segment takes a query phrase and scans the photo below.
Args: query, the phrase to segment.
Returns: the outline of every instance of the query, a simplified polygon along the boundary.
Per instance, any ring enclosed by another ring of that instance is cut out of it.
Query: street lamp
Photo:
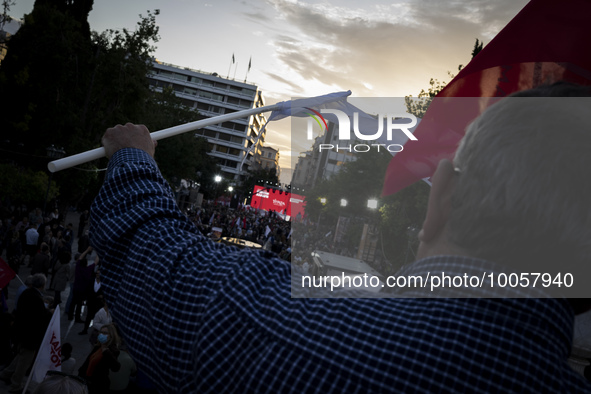
[[[52,145],[46,148],[47,156],[48,157],[53,160],[59,159],[64,157],[66,153],[64,149],[55,147],[52,143]],[[53,172],[50,171],[49,179],[48,181],[48,185],[45,198],[43,210],[44,217],[47,213],[46,210],[49,194],[51,182],[52,180]]]
[[[378,203],[377,199],[369,199],[367,203],[367,207],[371,209],[376,209],[378,207]]]
[[[218,188],[219,188],[219,184],[222,180],[222,177],[220,175],[216,175],[214,178],[214,180],[216,184],[214,198],[214,205],[217,198]]]
[[[232,186],[229,186],[228,189],[229,192],[232,192],[234,190]]]
[[[346,207],[348,203],[349,202],[345,199],[341,199],[340,203],[341,207]]]

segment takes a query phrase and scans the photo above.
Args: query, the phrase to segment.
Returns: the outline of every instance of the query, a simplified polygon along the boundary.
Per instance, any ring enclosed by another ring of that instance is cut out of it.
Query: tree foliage
[[[190,132],[159,141],[155,156],[162,174],[174,186],[178,186],[182,178],[201,183],[202,179],[207,184],[207,178],[213,178],[214,173],[218,172],[218,168],[208,154],[208,144],[206,139],[201,137],[195,137],[194,133]],[[196,110],[186,107],[180,98],[176,96],[173,88],[167,88],[160,92],[154,91],[146,101],[142,120],[151,132],[199,120],[200,116]]]
[[[146,77],[151,65],[151,54],[158,39],[157,10],[140,19],[135,30],[109,30],[103,33],[91,33],[87,18],[93,4],[93,0],[37,0],[31,13],[25,16],[25,23],[16,34],[7,41],[7,54],[0,66],[0,106],[3,110],[2,140],[14,145],[23,145],[28,157],[44,157],[48,146],[53,145],[64,148],[68,155],[100,146],[100,139],[106,128],[127,121],[141,122],[150,92]],[[54,178],[59,185],[64,205],[78,201],[84,193],[97,188],[90,183],[100,181],[95,173],[72,169],[55,174]],[[48,158],[42,163],[24,157],[14,159],[18,166],[44,171]],[[84,170],[96,170],[96,165],[105,166],[104,162],[79,166]]]
[[[314,222],[320,220],[319,228],[322,234],[335,229],[339,216],[350,218],[350,224],[346,233],[344,244],[354,248],[359,245],[363,223],[378,224],[380,231],[380,239],[378,243],[378,251],[384,264],[376,268],[384,274],[395,272],[400,266],[413,260],[416,247],[416,229],[420,228],[425,217],[429,186],[420,182],[390,196],[380,198],[386,171],[392,156],[386,152],[371,151],[357,154],[356,160],[344,164],[341,171],[328,180],[317,182],[315,187],[306,194],[306,215]],[[368,208],[369,199],[378,199],[378,211]],[[346,200],[346,206],[341,206],[341,200]],[[325,203],[320,202],[324,197]]]
[[[38,206],[39,208],[47,195],[48,195],[48,201],[55,199],[59,194],[58,188],[55,181],[52,181],[49,190],[49,195],[47,193],[48,181],[49,181],[47,173],[40,171],[34,171],[30,169],[20,168],[11,164],[0,164],[0,199],[17,205]]]
[[[429,105],[435,96],[444,89],[447,84],[447,82],[431,78],[427,90],[423,89],[421,91],[415,99],[412,95],[405,97],[405,101],[408,112],[415,115],[419,118],[423,118]],[[474,58],[483,48],[483,42],[476,39],[473,49],[471,53],[471,58]],[[451,81],[456,75],[449,71],[447,73]],[[458,73],[464,67],[461,63],[458,67]]]

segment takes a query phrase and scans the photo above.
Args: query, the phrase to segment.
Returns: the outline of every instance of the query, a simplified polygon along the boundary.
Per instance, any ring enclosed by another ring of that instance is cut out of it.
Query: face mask
[[[102,344],[106,343],[108,339],[108,335],[104,334],[100,333],[97,338],[98,342]]]

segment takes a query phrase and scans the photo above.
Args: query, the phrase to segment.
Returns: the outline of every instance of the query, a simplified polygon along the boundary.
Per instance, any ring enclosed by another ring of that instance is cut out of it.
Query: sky
[[[147,10],[159,9],[158,23],[160,38],[154,57],[164,62],[226,76],[258,85],[269,105],[295,97],[310,97],[338,91],[352,90],[352,97],[393,97],[416,96],[423,89],[427,89],[431,78],[449,82],[448,72],[456,73],[460,64],[468,64],[476,37],[486,44],[528,3],[524,0],[335,0],[313,1],[285,0],[95,0],[89,19],[91,29],[100,32],[107,29],[134,28],[139,19],[139,14],[146,15]],[[290,123],[288,119],[269,124],[265,144],[280,150],[281,182],[288,183],[297,157],[309,147],[291,142]],[[19,18],[33,9],[34,0],[19,0],[11,9],[10,15]],[[250,58],[252,67],[247,74]],[[237,63],[232,64],[233,55]]]

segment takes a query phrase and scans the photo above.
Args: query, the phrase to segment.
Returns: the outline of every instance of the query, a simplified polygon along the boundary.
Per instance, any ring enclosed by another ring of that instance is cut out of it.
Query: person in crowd
[[[97,302],[100,308],[94,315],[92,323],[92,331],[89,340],[91,344],[96,343],[96,339],[102,326],[112,323],[112,318],[109,312],[107,305],[104,300],[104,298],[101,294],[98,298]]]
[[[26,231],[28,229],[29,225],[29,221],[28,217],[23,217],[16,225],[15,231],[22,232]]]
[[[10,383],[9,392],[19,392],[23,390],[24,384],[23,379],[27,370],[30,366],[41,343],[47,327],[51,318],[51,312],[46,308],[43,297],[43,293],[46,282],[46,277],[42,274],[33,275],[31,287],[23,291],[18,300],[14,326],[15,340],[19,346],[19,350],[17,355],[8,367],[0,373],[0,379]]]
[[[100,277],[100,269],[95,268],[95,277],[92,288],[89,291],[87,299],[87,313],[85,321],[83,330],[78,335],[86,335],[91,322],[95,316],[95,315],[104,305],[103,294]],[[98,263],[98,255],[95,260],[95,267],[97,267]]]
[[[130,386],[131,378],[135,376],[137,372],[137,368],[135,363],[127,351],[127,350],[123,341],[120,346],[120,353],[117,359],[121,366],[118,372],[112,371],[109,372],[110,386],[110,394],[119,394],[134,393]]]
[[[29,256],[29,262],[36,254],[38,249],[37,248],[39,233],[37,230],[37,226],[35,223],[31,223],[25,233],[26,245],[26,255]]]
[[[87,394],[89,393],[85,380],[79,377],[60,371],[55,371],[51,370],[46,373],[45,379],[40,383],[37,386],[33,392],[33,394]]]
[[[19,235],[19,231],[12,231],[12,236],[10,240],[7,245],[7,250],[6,254],[9,266],[17,273],[19,272],[20,264],[22,253],[22,246]]]
[[[69,223],[64,231],[63,237],[66,243],[67,247],[71,250],[72,245],[74,240],[74,233],[73,224]]]
[[[53,268],[52,278],[50,287],[54,290],[54,300],[53,309],[62,302],[61,296],[61,292],[65,290],[69,282],[69,279],[71,275],[70,266],[71,254],[66,251],[59,251],[58,254],[58,258]]]
[[[26,289],[31,288],[33,281],[34,276],[32,275],[28,275],[30,276],[26,277],[24,282],[17,290],[17,294],[16,292],[13,308],[13,312],[17,311],[18,301],[19,299],[22,294]]]
[[[116,372],[120,370],[121,366],[118,360],[120,352],[119,348],[121,341],[114,325],[110,324],[102,326],[98,336],[96,344],[87,358],[79,369],[79,376],[84,377],[89,383],[89,390],[90,394],[97,393],[107,393],[111,383],[109,377],[111,371]]]
[[[92,247],[89,247],[85,252],[80,255],[80,259],[76,263],[74,284],[72,289],[73,293],[72,302],[68,311],[68,320],[72,320],[75,318],[75,323],[85,323],[81,318],[81,312],[83,304],[87,299],[93,285],[94,268],[94,261],[89,265],[87,261],[87,255],[93,251]]]
[[[71,343],[67,342],[61,346],[61,368],[62,372],[69,374],[74,374],[75,372],[76,360],[72,356],[73,347]]]
[[[154,162],[155,144],[145,126],[129,124],[108,129],[102,139],[109,162],[104,184],[91,209],[91,243],[101,258],[105,296],[140,369],[149,371],[160,392],[284,391],[451,392],[591,392],[591,385],[566,364],[571,349],[574,315],[591,308],[591,300],[555,295],[540,287],[502,288],[502,296],[489,288],[445,289],[433,296],[420,287],[393,289],[395,297],[381,293],[376,300],[364,292],[342,291],[331,299],[329,289],[304,288],[290,273],[290,264],[266,251],[241,250],[208,241],[176,207],[173,194]],[[510,97],[490,107],[469,126],[453,161],[442,159],[433,177],[426,218],[422,228],[417,259],[399,274],[426,278],[432,272],[480,277],[482,273],[551,272],[558,261],[561,270],[583,278],[591,251],[590,189],[584,180],[591,178],[591,120],[588,116],[589,100],[562,100],[562,96],[591,96],[589,89],[562,84],[522,93],[529,96],[560,97],[546,100],[529,97]],[[166,288],[167,302],[155,302],[144,296]]]
[[[75,272],[76,264],[80,258],[81,254],[82,253],[77,253],[74,255],[74,259],[70,262],[70,275],[68,280],[69,284],[69,293],[68,298],[66,302],[65,311],[69,311],[72,304],[73,296],[73,289],[75,278]]]
[[[29,215],[28,220],[29,218],[29,223],[37,224],[39,223],[43,223],[43,216],[42,212],[40,208],[36,208],[36,209],[30,212]]]
[[[89,217],[89,212],[88,210],[84,210],[80,215],[79,221],[78,232],[78,238],[79,240],[84,233],[85,229],[85,228],[88,223]]]
[[[90,245],[89,237],[89,233],[86,229],[83,234],[79,236],[78,243],[78,253],[83,253]]]
[[[30,263],[31,271],[31,275],[34,275],[38,273],[42,273],[47,276],[49,272],[50,264],[51,259],[48,244],[42,244],[39,252],[32,258]]]

